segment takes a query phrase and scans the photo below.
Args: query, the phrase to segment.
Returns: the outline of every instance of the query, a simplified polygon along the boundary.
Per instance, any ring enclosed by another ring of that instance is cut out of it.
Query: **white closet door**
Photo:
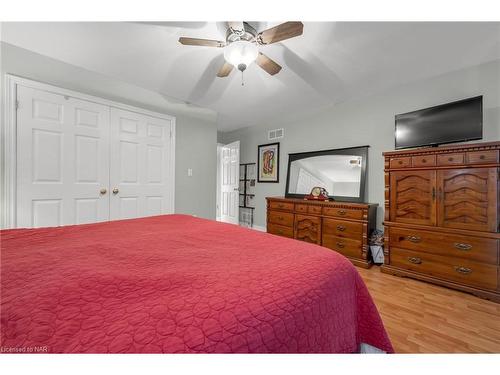
[[[19,86],[17,91],[19,106],[17,113],[17,227],[40,227],[87,223],[109,220],[109,192],[103,190],[109,187],[109,107],[44,91]]]
[[[170,171],[170,142],[172,127],[171,121],[157,118],[115,108],[111,108],[111,121],[110,144],[111,149],[110,164],[110,188],[111,192],[110,203],[110,219],[114,220],[173,213],[173,208],[170,204],[172,194],[169,181]]]

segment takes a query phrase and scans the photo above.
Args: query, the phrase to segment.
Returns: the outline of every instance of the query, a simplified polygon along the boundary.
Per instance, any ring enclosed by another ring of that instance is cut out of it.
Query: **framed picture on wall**
[[[258,155],[257,172],[258,174],[257,179],[259,183],[265,182],[274,183],[279,183],[279,142],[276,143],[266,144],[258,146]]]

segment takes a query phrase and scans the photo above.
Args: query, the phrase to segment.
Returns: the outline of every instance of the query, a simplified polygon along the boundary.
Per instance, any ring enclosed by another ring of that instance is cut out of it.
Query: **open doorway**
[[[224,145],[219,144],[217,148],[217,157],[218,161],[217,172],[217,195],[216,200],[217,214],[216,216],[218,221],[235,224],[239,224],[239,184],[240,142],[238,141]]]

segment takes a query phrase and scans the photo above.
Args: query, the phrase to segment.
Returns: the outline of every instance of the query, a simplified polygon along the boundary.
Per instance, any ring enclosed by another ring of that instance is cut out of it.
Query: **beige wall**
[[[370,145],[369,152],[366,201],[379,204],[378,215],[378,226],[381,226],[383,215],[384,189],[382,151],[394,150],[394,115],[476,95],[484,95],[484,124],[483,141],[500,140],[500,60],[454,72],[398,87],[386,92],[330,107],[300,118],[289,120],[279,120],[260,126],[222,134],[219,138],[225,143],[241,140],[241,162],[255,162],[257,157],[257,145],[268,143],[267,130],[281,127],[285,127],[285,136],[280,145],[280,184],[258,183],[256,187],[256,196],[255,225],[265,226],[265,197],[284,195],[287,172],[288,153],[366,145]]]

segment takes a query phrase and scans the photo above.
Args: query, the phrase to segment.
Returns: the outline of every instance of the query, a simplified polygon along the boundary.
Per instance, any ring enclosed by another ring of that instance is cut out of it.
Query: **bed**
[[[54,228],[2,230],[1,235],[1,344],[2,352],[89,353],[357,353],[364,344],[391,353],[393,349],[376,308],[359,274],[346,258],[326,248],[231,225],[184,215],[164,215],[154,217]]]

